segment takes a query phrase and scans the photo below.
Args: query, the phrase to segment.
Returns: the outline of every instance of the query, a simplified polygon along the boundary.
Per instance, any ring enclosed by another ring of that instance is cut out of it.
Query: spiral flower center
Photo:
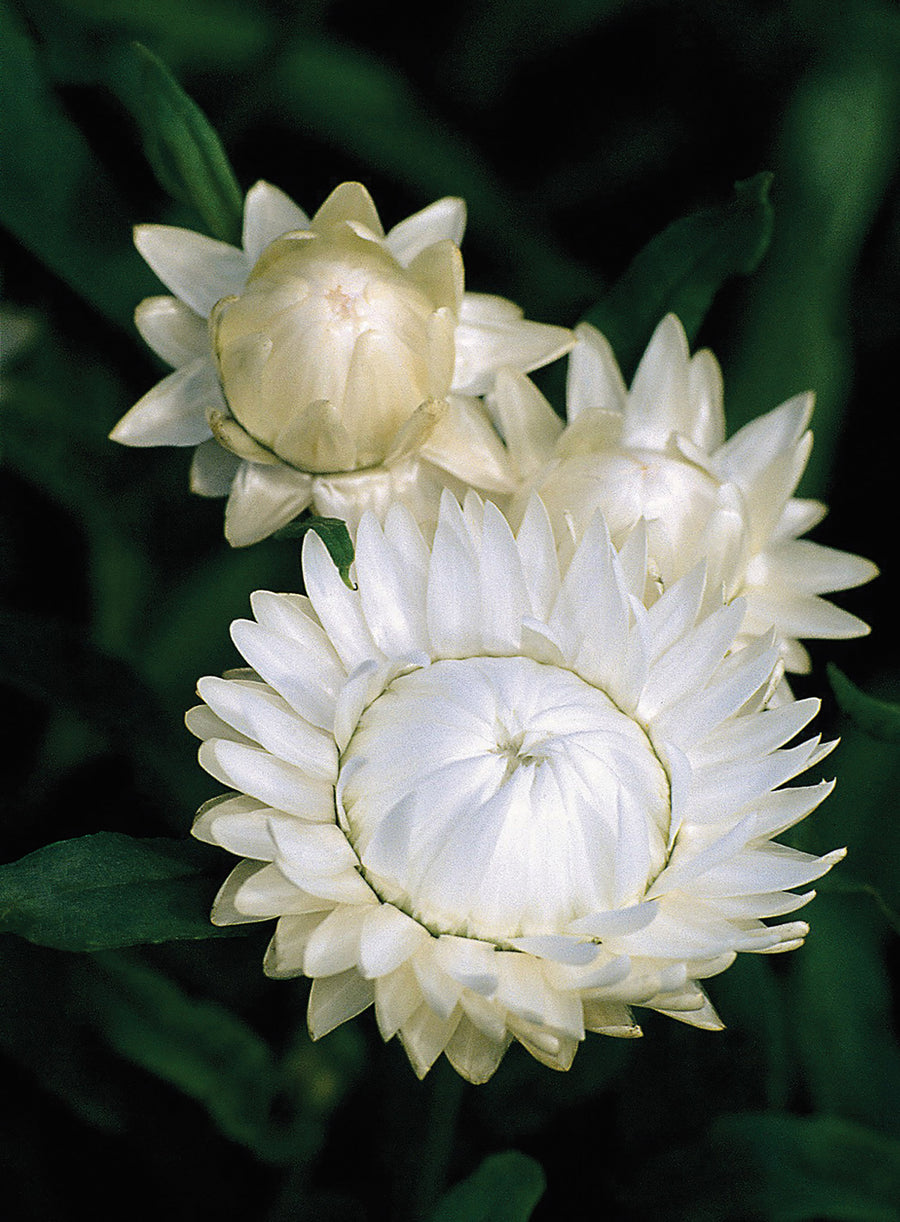
[[[481,658],[441,661],[398,678],[364,712],[341,760],[340,819],[371,884],[383,898],[404,909],[432,930],[499,941],[525,935],[560,933],[574,918],[639,901],[649,881],[664,865],[670,812],[668,779],[643,729],[617,708],[608,696],[574,674],[527,658]]]

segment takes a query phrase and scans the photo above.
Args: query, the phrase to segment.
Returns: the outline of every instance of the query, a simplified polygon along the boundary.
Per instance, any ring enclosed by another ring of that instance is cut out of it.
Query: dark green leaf
[[[728,414],[731,431],[803,389],[816,390],[815,445],[800,489],[804,496],[823,496],[840,437],[840,425],[851,387],[854,342],[850,323],[854,317],[853,278],[866,238],[880,213],[895,172],[900,148],[895,138],[900,118],[900,82],[897,67],[900,50],[900,15],[895,5],[866,4],[821,6],[820,60],[800,81],[786,109],[774,164],[778,223],[769,258],[749,288],[749,307],[741,325],[742,342],[728,375]]]
[[[828,679],[840,707],[862,732],[869,737],[887,743],[900,743],[900,705],[874,698],[864,693],[851,682],[843,672],[833,664],[827,666]]]
[[[349,571],[354,559],[354,547],[345,522],[339,519],[315,516],[299,518],[277,532],[276,539],[303,539],[309,531],[313,531],[322,539],[344,582],[350,587]]]
[[[772,175],[763,173],[736,184],[732,201],[679,219],[655,237],[639,252],[623,276],[584,318],[602,331],[612,345],[625,375],[631,374],[657,323],[666,313],[673,312],[680,318],[690,340],[695,336],[718,290],[726,280],[737,274],[748,274],[757,268],[771,240],[773,213],[768,199]]]
[[[200,109],[184,91],[161,61],[143,45],[135,43],[135,49],[140,61],[143,85],[143,109],[137,116],[143,130],[146,152],[163,188],[175,197],[194,206],[212,235],[233,245],[240,245],[243,208],[242,193],[219,138]]]
[[[726,1200],[742,1200],[741,1215],[769,1219],[773,1222],[809,1222],[824,1219],[835,1222],[896,1222],[900,1217],[900,1142],[867,1128],[830,1116],[802,1117],[775,1114],[761,1115],[745,1114],[720,1118],[712,1127],[712,1146],[729,1179]]]
[[[190,996],[165,975],[134,957],[118,954],[98,955],[97,970],[84,998],[98,1029],[120,1054],[171,1084],[201,1104],[224,1135],[250,1148],[262,1160],[274,1163],[310,1160],[324,1136],[324,1123],[349,1088],[361,1065],[360,1049],[351,1032],[343,1032],[319,1045],[312,1045],[304,1031],[299,1034],[305,1049],[280,1060],[257,1033],[223,1005]]]
[[[119,833],[102,832],[46,846],[17,861],[0,867],[0,932],[12,932],[41,945],[72,951],[93,951],[180,939],[201,939],[235,932],[212,927],[209,918],[210,903],[225,872],[194,842],[160,839],[139,840]]]
[[[803,1117],[777,1112],[745,1112],[718,1116],[703,1136],[643,1163],[638,1181],[632,1187],[629,1203],[635,1217],[651,1217],[661,1222],[842,1222],[900,1222],[900,1143],[870,1128],[832,1116]]]
[[[537,1162],[517,1151],[512,1150],[488,1157],[470,1177],[453,1187],[440,1201],[431,1218],[431,1222],[527,1222],[544,1191],[546,1184],[543,1170]]]
[[[118,324],[130,328],[135,300],[152,285],[152,277],[130,245],[131,222],[119,191],[44,81],[38,52],[24,25],[5,3],[0,2],[0,162],[4,166],[0,193],[0,222],[29,250],[86,301]]]
[[[900,1131],[897,1101],[900,1096],[900,1053],[893,1033],[891,990],[884,960],[884,943],[889,930],[868,896],[829,893],[820,895],[809,911],[811,930],[807,943],[791,964],[791,1013],[793,1037],[816,1108],[883,1129]]]
[[[94,648],[83,634],[56,620],[0,611],[0,665],[7,685],[36,697],[51,708],[62,708],[80,718],[88,726],[103,733],[108,743],[133,761],[137,770],[159,786],[161,795],[171,802],[173,795],[173,761],[190,759],[190,744],[181,724],[166,717],[156,698],[129,665]],[[198,795],[192,791],[183,795],[190,805]],[[171,812],[179,823],[184,812]]]

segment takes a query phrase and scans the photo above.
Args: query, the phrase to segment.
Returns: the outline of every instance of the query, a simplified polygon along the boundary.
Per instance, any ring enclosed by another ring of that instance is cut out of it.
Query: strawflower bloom
[[[366,514],[358,531],[354,590],[346,586],[317,536],[304,540],[305,596],[259,592],[251,599],[255,618],[233,624],[233,640],[252,669],[199,681],[203,704],[187,715],[205,768],[230,791],[201,808],[193,834],[243,858],[217,896],[212,919],[220,925],[279,918],[264,964],[271,977],[311,976],[308,1023],[315,1039],[374,1004],[382,1037],[399,1036],[419,1076],[442,1054],[472,1083],[488,1080],[513,1039],[548,1066],[566,1070],[587,1030],[625,1037],[641,1034],[630,1007],[642,1005],[708,1030],[721,1025],[699,982],[729,967],[738,951],[773,952],[797,948],[809,929],[802,921],[766,923],[802,907],[814,892],[794,893],[826,872],[844,851],[814,857],[773,841],[817,806],[832,784],[781,787],[828,752],[816,739],[785,747],[816,713],[816,699],[764,708],[780,669],[772,635],[729,655],[744,610],[738,603],[701,617],[703,566],[668,588],[649,610],[634,595],[644,582],[646,535],[639,527],[619,557],[598,514],[562,575],[547,514],[535,497],[515,535],[497,507],[469,493],[463,509],[445,492],[432,548],[403,506],[391,507],[383,526]]]
[[[508,508],[512,522],[518,522],[533,491],[542,497],[565,554],[569,554],[599,507],[606,517],[614,542],[619,546],[641,518],[647,526],[649,571],[645,599],[651,601],[702,559],[708,564],[710,597],[722,590],[727,601],[741,595],[747,607],[740,638],[743,643],[774,626],[787,670],[804,673],[810,669],[809,655],[797,638],[850,638],[869,632],[865,622],[820,596],[868,582],[878,571],[867,559],[798,538],[821,520],[827,508],[819,502],[793,496],[811,453],[813,394],[801,394],[746,425],[726,442],[721,370],[711,351],[701,350],[691,357],[682,324],[671,314],[658,325],[628,391],[608,341],[594,328],[584,323],[577,328],[578,343],[569,360],[566,427],[530,380],[514,370],[501,371],[491,404],[523,483]]]
[[[524,320],[520,309],[503,298],[464,292],[460,243],[466,223],[463,200],[444,197],[385,233],[371,197],[359,183],[345,183],[335,189],[312,219],[278,189],[259,181],[246,196],[242,250],[189,230],[159,225],[138,225],[134,238],[139,251],[173,295],[145,299],[136,310],[136,326],[150,347],[176,370],[146,394],[113,429],[112,439],[133,446],[196,446],[190,487],[202,496],[227,496],[225,534],[233,545],[244,546],[269,535],[307,508],[347,520],[352,530],[366,508],[383,517],[389,503],[401,499],[422,520],[435,519],[442,487],[508,491],[512,486],[505,453],[480,401],[503,364],[527,371],[563,355],[574,342],[570,330]]]

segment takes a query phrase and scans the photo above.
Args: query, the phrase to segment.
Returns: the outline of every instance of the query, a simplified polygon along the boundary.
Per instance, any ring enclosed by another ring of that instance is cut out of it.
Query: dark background
[[[534,1218],[900,1220],[900,1052],[896,1039],[896,913],[900,907],[897,748],[839,720],[823,667],[832,660],[873,695],[900,697],[896,556],[898,451],[900,8],[885,1],[484,0],[411,10],[359,3],[228,0],[0,0],[0,213],[4,299],[0,519],[0,654],[5,702],[0,857],[9,862],[50,842],[103,830],[180,837],[214,786],[199,770],[180,720],[198,676],[235,664],[226,629],[256,587],[297,588],[297,549],[276,541],[230,553],[221,540],[221,505],[188,494],[186,450],[124,450],[105,440],[109,428],[162,373],[130,323],[135,303],[159,287],[130,245],[130,227],[141,220],[201,226],[194,212],[162,192],[142,151],[134,38],[164,59],[219,132],[244,190],[264,176],[312,212],[340,180],[364,180],[388,226],[444,193],[466,196],[470,220],[464,247],[468,287],[513,297],[535,319],[573,325],[651,237],[678,217],[728,200],[734,181],[771,169],[776,234],[760,270],[724,285],[698,337],[722,359],[730,430],[803,389],[817,390],[814,458],[803,489],[832,507],[816,539],[875,558],[884,576],[837,599],[874,625],[871,639],[814,646],[815,673],[797,688],[825,699],[822,728],[844,734],[833,764],[839,790],[803,830],[804,848],[848,844],[851,854],[808,911],[813,930],[806,948],[784,959],[745,956],[710,988],[729,1030],[712,1036],[648,1014],[641,1042],[588,1037],[569,1075],[554,1075],[514,1047],[488,1087],[459,1086],[444,1063],[420,1086],[397,1045],[382,1046],[371,1013],[312,1046],[303,1029],[306,983],[270,983],[260,973],[265,934],[86,957],[7,937],[0,940],[4,1217],[26,1220],[94,1217],[291,1220],[425,1218],[441,1185],[468,1175],[488,1153],[516,1147],[542,1164],[549,1186]]]

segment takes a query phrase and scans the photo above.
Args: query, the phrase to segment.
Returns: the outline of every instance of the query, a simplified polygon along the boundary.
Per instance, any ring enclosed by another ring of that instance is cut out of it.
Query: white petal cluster
[[[502,365],[530,371],[567,352],[574,340],[568,329],[526,321],[520,309],[505,299],[465,292],[459,246],[465,226],[465,205],[461,199],[444,198],[385,232],[372,199],[359,183],[343,183],[311,218],[278,189],[261,181],[246,196],[242,250],[185,229],[156,225],[138,226],[134,237],[139,251],[173,295],[145,299],[136,310],[136,325],[148,345],[175,370],[142,398],[111,432],[113,439],[132,446],[196,446],[190,486],[203,496],[227,496],[226,537],[237,547],[263,539],[307,508],[356,524],[366,509],[383,516],[389,503],[406,502],[420,521],[434,521],[442,488],[509,491],[513,486],[506,455],[480,400]]]
[[[615,543],[620,546],[640,520],[647,525],[649,570],[644,598],[649,602],[703,559],[707,564],[711,595],[723,590],[726,602],[740,596],[747,606],[739,641],[745,642],[774,627],[788,671],[808,672],[809,656],[797,638],[847,638],[865,634],[869,628],[855,616],[825,600],[821,595],[863,584],[877,574],[876,566],[863,558],[799,538],[825,516],[825,505],[793,496],[810,455],[813,395],[802,394],[748,424],[726,442],[721,371],[712,353],[704,349],[691,357],[682,325],[670,314],[657,327],[628,391],[606,338],[588,324],[577,327],[578,344],[570,356],[565,427],[528,378],[513,370],[501,372],[491,404],[523,483],[508,509],[513,522],[519,521],[532,492],[538,491],[546,506],[565,557],[601,508]]]
[[[800,920],[778,921],[812,898],[805,888],[844,854],[810,856],[773,839],[810,813],[832,788],[828,782],[784,787],[828,752],[816,738],[789,746],[819,707],[816,699],[766,707],[781,670],[773,633],[733,653],[744,610],[740,600],[705,615],[703,566],[670,583],[648,609],[643,602],[649,532],[639,524],[618,554],[598,514],[562,568],[548,516],[538,497],[530,500],[515,534],[497,508],[469,494],[462,508],[446,493],[431,546],[404,507],[391,506],[382,525],[366,514],[358,530],[354,589],[344,584],[318,537],[305,539],[303,561],[307,596],[259,592],[252,599],[254,619],[233,624],[233,640],[251,669],[199,682],[203,704],[188,715],[203,765],[229,791],[201,809],[193,834],[243,858],[218,895],[213,920],[223,924],[278,919],[264,967],[272,977],[310,976],[309,1026],[315,1039],[373,1004],[382,1037],[398,1035],[420,1077],[443,1052],[462,1076],[476,1083],[489,1079],[512,1039],[552,1068],[567,1069],[586,1031],[638,1036],[632,1006],[646,1006],[705,1029],[721,1025],[699,982],[727,968],[740,950],[767,953],[796,948],[808,930]]]

